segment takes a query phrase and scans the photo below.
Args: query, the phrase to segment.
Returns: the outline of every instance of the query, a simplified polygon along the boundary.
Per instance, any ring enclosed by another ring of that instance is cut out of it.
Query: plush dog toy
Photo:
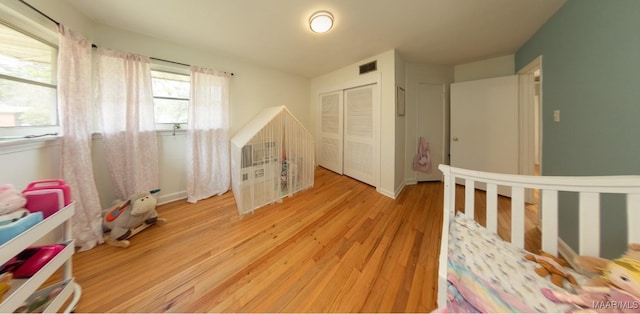
[[[535,269],[536,273],[542,277],[550,276],[553,284],[559,287],[563,287],[563,283],[565,278],[572,284],[576,285],[577,283],[574,277],[568,272],[563,268],[570,265],[564,260],[560,258],[554,256],[541,250],[540,255],[530,254],[525,255],[525,259],[536,262],[541,266]]]
[[[105,231],[109,232],[105,236],[105,242],[111,245],[121,247],[127,247],[130,245],[129,238],[145,229],[153,224],[166,222],[166,220],[159,218],[155,208],[158,202],[150,195],[160,190],[155,190],[151,192],[137,193],[133,195],[125,202],[118,205],[111,209],[105,211],[103,223]]]

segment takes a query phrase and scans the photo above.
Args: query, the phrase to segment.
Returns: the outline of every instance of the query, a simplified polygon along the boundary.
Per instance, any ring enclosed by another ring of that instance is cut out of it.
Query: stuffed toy
[[[604,258],[588,256],[578,256],[574,258],[575,264],[583,271],[587,272],[594,275],[585,285],[588,286],[597,286],[601,287],[605,286],[609,286],[610,282],[606,278],[605,270],[606,270],[612,261]],[[640,262],[640,244],[636,243],[629,244],[628,249],[621,259],[628,259]]]
[[[148,227],[157,223],[163,223],[167,220],[159,218],[155,208],[157,204],[157,200],[151,196],[151,192],[145,192],[134,194],[125,202],[105,211],[103,223],[105,231],[109,234],[105,234],[105,242],[111,245],[119,247],[128,247],[130,243],[128,239]],[[157,192],[157,189],[152,192]]]
[[[599,312],[640,312],[640,244],[630,244],[627,252],[620,258],[613,260],[609,260],[597,257],[579,256],[574,259],[577,265],[587,271],[599,274],[592,278],[588,283],[571,293],[567,291],[558,291],[545,289],[541,290],[547,298],[555,302],[561,302],[573,304],[581,310],[586,309]]]
[[[27,201],[20,191],[16,190],[11,184],[0,185],[0,215],[5,214],[9,214],[20,209],[23,209]]]
[[[541,266],[535,269],[535,271],[539,276],[544,277],[550,275],[551,281],[553,284],[559,287],[563,287],[564,280],[565,278],[572,284],[576,285],[577,283],[574,277],[563,268],[570,265],[564,260],[554,256],[541,250],[540,255],[530,254],[524,255],[525,259],[538,263]]]

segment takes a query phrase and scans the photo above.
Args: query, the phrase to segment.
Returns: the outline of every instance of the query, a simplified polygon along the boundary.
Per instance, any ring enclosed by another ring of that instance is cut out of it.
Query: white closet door
[[[318,132],[319,136],[319,141],[318,164],[323,167],[335,172],[339,174],[343,174],[343,90],[322,94],[321,93],[319,101],[320,106],[319,110],[320,118],[319,128]]]
[[[377,95],[376,91],[377,85],[374,84],[345,90],[344,93],[345,102],[344,107],[345,124],[344,137],[344,174],[371,185],[376,186],[377,162],[379,153],[375,144],[377,139],[377,130],[379,127],[379,121],[375,121],[376,117],[374,113]]]

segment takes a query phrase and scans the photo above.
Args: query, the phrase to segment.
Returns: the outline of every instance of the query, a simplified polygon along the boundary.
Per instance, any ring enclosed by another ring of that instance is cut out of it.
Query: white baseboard
[[[168,203],[179,200],[185,199],[187,198],[187,194],[186,190],[184,191],[175,192],[173,193],[159,196],[158,205],[160,205]]]
[[[384,189],[378,188],[376,188],[376,191],[381,194],[390,198],[394,199],[398,198],[397,197],[401,192],[405,186],[405,183],[403,183],[393,192]]]
[[[404,181],[396,190],[394,193],[394,197],[392,198],[396,199],[402,191],[404,189],[405,185]]]
[[[405,186],[410,185],[414,185],[418,183],[418,182],[415,178],[413,179],[406,179],[404,183]]]
[[[396,197],[394,193],[384,189],[378,188],[376,188],[376,191],[381,194],[390,198],[395,199]]]

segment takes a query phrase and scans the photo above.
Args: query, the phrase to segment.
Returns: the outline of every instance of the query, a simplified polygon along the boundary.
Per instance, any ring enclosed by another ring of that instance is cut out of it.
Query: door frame
[[[537,128],[539,140],[537,150],[542,157],[542,135],[543,131],[542,126],[542,120],[538,119],[537,127],[535,121],[535,105],[534,101],[535,91],[535,84],[533,75],[536,71],[540,71],[540,87],[539,98],[538,117],[541,117],[543,103],[542,98],[542,54],[518,71],[519,81],[519,173],[523,175],[535,175],[536,151],[534,133]],[[527,191],[525,198],[528,203],[535,203],[533,191]],[[539,161],[540,172],[541,174],[543,165],[541,157]]]
[[[533,175],[533,169],[525,171],[526,165],[531,165],[535,164],[535,148],[532,127],[535,131],[534,123],[535,119],[534,104],[531,97],[524,97],[532,94],[530,93],[534,90],[528,90],[535,87],[531,81],[532,85],[526,86],[520,85],[519,92],[521,101],[519,101],[520,131],[520,164],[521,174]],[[543,91],[542,86],[542,55],[540,55],[518,72],[519,77],[525,76],[529,74],[533,74],[536,70],[540,70],[540,86],[539,109],[539,116],[541,116],[543,106],[542,95]],[[539,140],[540,138],[538,150],[542,156],[542,136],[543,132],[541,119],[538,124]],[[540,160],[540,168],[543,169],[542,160]],[[522,128],[526,126],[528,130]]]

